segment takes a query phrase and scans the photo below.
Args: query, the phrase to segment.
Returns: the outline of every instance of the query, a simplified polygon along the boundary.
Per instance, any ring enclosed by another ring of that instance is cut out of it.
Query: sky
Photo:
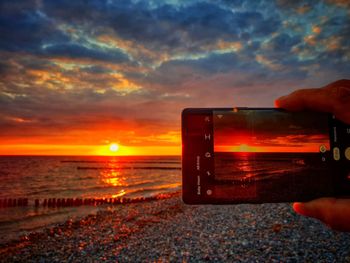
[[[328,118],[328,114],[317,114],[309,112],[308,113],[302,112],[289,114],[285,112],[272,112],[269,110],[252,111],[254,110],[239,110],[241,111],[228,113],[218,112],[214,115],[214,152],[310,152],[319,153],[322,145],[326,150],[330,150],[329,139]],[[217,117],[217,113],[223,117]]]
[[[219,0],[215,1],[185,0],[146,1],[130,0],[115,1],[109,0],[82,1],[50,0],[20,1],[13,0],[0,2],[0,154],[95,155],[113,154],[108,147],[113,142],[119,145],[116,155],[181,154],[180,114],[184,107],[219,107],[242,106],[271,107],[275,98],[300,88],[320,87],[338,79],[350,77],[350,3],[345,0],[305,1],[269,0]]]

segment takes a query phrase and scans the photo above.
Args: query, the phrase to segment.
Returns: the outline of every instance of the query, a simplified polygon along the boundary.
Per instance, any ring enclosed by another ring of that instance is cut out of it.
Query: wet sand
[[[342,233],[330,230],[315,220],[301,217],[292,212],[291,205],[285,203],[281,204],[204,206],[189,206],[182,203],[179,192],[172,197],[160,200],[103,207],[96,215],[91,215],[79,220],[69,220],[62,224],[23,237],[19,240],[0,247],[0,262],[147,262],[152,261],[169,262],[186,262],[203,261],[232,262],[273,261],[294,262],[299,261],[350,262],[350,233]]]

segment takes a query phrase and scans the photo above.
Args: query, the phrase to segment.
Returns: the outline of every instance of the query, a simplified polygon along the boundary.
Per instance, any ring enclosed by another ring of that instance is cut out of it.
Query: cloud
[[[2,128],[0,132],[0,138],[13,141],[21,138],[25,141],[39,143],[43,136],[47,141],[52,140],[56,143],[72,142],[76,144],[99,144],[107,138],[121,138],[123,144],[136,144],[132,141],[140,137],[140,145],[148,134],[153,134],[155,139],[159,134],[165,134],[171,130],[176,130],[174,123],[174,115],[160,109],[173,108],[169,104],[159,101],[148,102],[139,94],[129,95],[129,100],[110,89],[105,96],[98,97],[99,95],[88,89],[67,91],[63,93],[56,90],[41,92],[39,88],[34,88],[24,96],[1,93],[0,98],[0,124]],[[161,111],[149,115],[155,107]],[[157,143],[153,140],[149,140],[148,144]],[[133,135],[128,133],[134,129]],[[165,120],[168,115],[169,121]]]
[[[98,48],[88,48],[81,45],[75,44],[53,44],[47,46],[43,49],[43,53],[48,56],[53,57],[57,56],[69,58],[90,58],[88,59],[107,61],[117,63],[121,63],[129,61],[128,56],[122,52],[118,50],[102,50]]]
[[[295,36],[289,36],[291,35],[284,33],[280,33],[282,34],[279,34],[275,37],[270,40],[269,47],[274,52],[283,52],[284,54],[288,54],[288,52],[290,52],[293,46],[297,45],[301,41],[301,37],[297,35]]]
[[[111,35],[115,38],[140,43],[147,49],[165,52],[171,55],[204,51],[201,47],[206,46],[219,38],[228,41],[232,41],[249,38],[249,35],[263,36],[277,30],[280,24],[279,17],[266,16],[256,11],[235,11],[225,6],[204,2],[196,2],[182,6],[156,4],[155,8],[144,1],[137,2],[127,1],[111,3],[103,1],[93,4],[86,5],[81,2],[72,2],[46,1],[43,8],[48,15],[64,23],[72,23],[82,28],[91,36],[97,38],[103,35]],[[83,15],[76,16],[78,12]],[[91,8],[95,9],[90,13]]]
[[[147,141],[149,145],[179,130],[181,108],[192,106],[272,106],[274,98],[299,88],[318,87],[339,78],[349,78],[350,40],[349,6],[340,1],[251,1],[245,0],[212,2],[202,0],[180,1],[143,1],[139,0],[111,1],[90,1],[44,0],[40,1],[14,1],[0,4],[0,127],[0,139],[15,141],[25,137],[36,142],[45,137],[45,142],[50,141],[50,136],[57,141],[89,143],[98,142],[118,136],[126,143],[135,144]]]
[[[0,17],[0,32],[2,36],[0,42],[0,49],[4,51],[17,52],[27,52],[38,55],[55,56],[59,56],[71,58],[84,58],[98,60],[110,61],[116,63],[120,63],[129,61],[129,57],[120,50],[116,49],[103,48],[96,46],[85,46],[90,43],[76,41],[68,31],[63,31],[55,19],[45,14],[34,3],[30,6],[23,4],[13,5],[4,9]]]
[[[36,10],[35,6],[27,7],[22,7],[20,3],[17,7],[1,9],[0,24],[0,32],[1,36],[0,45],[0,49],[3,50],[15,52],[17,51],[38,52],[43,44],[47,41],[54,42],[64,42],[69,40],[69,36],[58,30],[53,22],[44,15]]]

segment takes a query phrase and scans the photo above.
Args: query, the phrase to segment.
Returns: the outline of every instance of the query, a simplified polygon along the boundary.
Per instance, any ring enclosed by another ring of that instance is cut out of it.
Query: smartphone
[[[288,112],[281,109],[271,108],[187,108],[182,113],[182,189],[183,201],[188,204],[228,204],[306,201],[320,197],[339,196],[350,196],[350,126],[339,121],[331,114],[315,112]]]

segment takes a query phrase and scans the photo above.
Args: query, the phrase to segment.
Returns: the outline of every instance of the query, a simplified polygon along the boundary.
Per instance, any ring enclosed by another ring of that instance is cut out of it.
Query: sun
[[[114,142],[108,142],[110,143],[99,146],[98,147],[96,151],[96,155],[103,156],[124,156],[135,155],[136,151],[131,147],[127,146]]]
[[[119,149],[119,145],[117,143],[114,143],[110,144],[109,148],[111,152],[117,152]]]
[[[241,144],[239,147],[239,151],[242,152],[249,152],[250,151],[249,147],[250,148],[247,144]]]
[[[237,146],[237,151],[242,153],[257,152],[259,151],[259,148],[254,146],[252,146],[245,144],[241,144]]]

